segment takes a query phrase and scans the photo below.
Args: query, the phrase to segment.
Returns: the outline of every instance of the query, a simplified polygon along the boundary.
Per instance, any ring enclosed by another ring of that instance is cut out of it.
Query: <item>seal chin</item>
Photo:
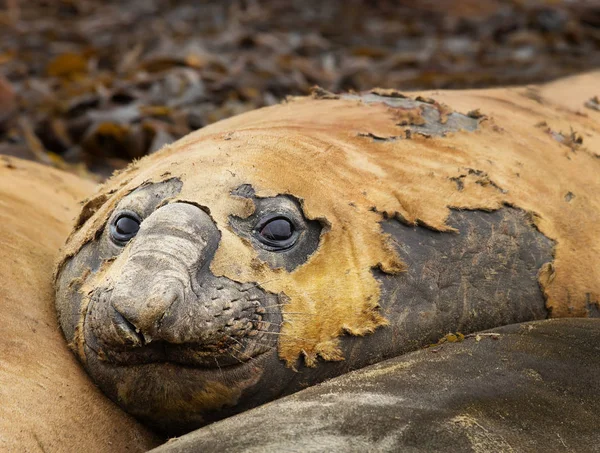
[[[189,431],[219,418],[223,411],[238,412],[237,407],[247,394],[254,394],[253,388],[261,378],[268,362],[277,351],[271,350],[257,355],[243,362],[225,366],[219,362],[219,367],[206,367],[190,366],[170,361],[139,364],[122,365],[102,359],[89,345],[85,345],[86,367],[102,391],[129,413],[159,432],[171,435],[177,435]]]

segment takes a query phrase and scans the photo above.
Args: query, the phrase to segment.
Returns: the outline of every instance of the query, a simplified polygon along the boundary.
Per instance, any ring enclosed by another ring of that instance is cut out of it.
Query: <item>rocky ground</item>
[[[101,178],[199,127],[244,111],[279,102],[288,95],[307,94],[315,84],[331,91],[362,90],[377,86],[411,89],[476,87],[539,82],[600,66],[600,0],[379,0],[273,0],[269,1],[115,0],[0,0],[0,154],[16,155]]]

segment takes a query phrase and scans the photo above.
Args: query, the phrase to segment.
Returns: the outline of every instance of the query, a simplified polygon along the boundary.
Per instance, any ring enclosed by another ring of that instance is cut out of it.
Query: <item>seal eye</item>
[[[283,241],[288,239],[292,236],[293,232],[293,226],[287,219],[279,218],[280,219],[275,219],[269,222],[263,226],[260,232],[261,236],[271,241]]]
[[[262,244],[266,245],[268,249],[275,251],[285,250],[289,248],[295,243],[298,236],[298,232],[294,226],[293,222],[286,218],[281,216],[269,217],[260,222],[257,229],[256,228],[258,238]]]
[[[136,235],[140,228],[141,220],[134,212],[125,212],[118,215],[111,224],[111,229],[110,231],[112,239],[116,242],[120,244],[126,243]]]

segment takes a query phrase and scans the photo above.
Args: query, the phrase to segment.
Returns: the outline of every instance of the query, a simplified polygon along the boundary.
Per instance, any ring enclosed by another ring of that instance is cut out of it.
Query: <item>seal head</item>
[[[259,283],[242,283],[211,273],[210,264],[219,245],[221,234],[206,207],[172,199],[181,191],[182,181],[172,178],[159,183],[142,185],[120,200],[95,240],[85,245],[73,260],[66,265],[59,280],[59,294],[64,304],[59,304],[62,329],[91,374],[106,392],[129,411],[162,431],[181,432],[202,424],[205,420],[200,413],[235,405],[244,390],[257,382],[263,371],[260,365],[264,355],[273,354],[282,317],[280,308],[286,296],[263,290]],[[288,195],[259,200],[250,186],[241,186],[231,195],[249,200],[255,206],[253,214],[246,218],[234,217],[230,219],[233,230],[259,250],[259,255],[273,266],[291,270],[305,261],[318,245],[322,224],[304,218],[299,202]]]

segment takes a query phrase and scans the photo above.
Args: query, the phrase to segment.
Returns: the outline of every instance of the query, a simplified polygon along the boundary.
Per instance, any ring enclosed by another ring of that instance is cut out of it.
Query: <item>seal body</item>
[[[84,207],[59,263],[56,281],[58,315],[67,340],[100,387],[126,410],[159,429],[175,434],[222,418],[323,380],[442,340],[497,326],[555,316],[597,315],[600,291],[599,258],[600,112],[590,107],[600,75],[592,74],[542,87],[410,94],[378,89],[363,94],[333,95],[326,93],[247,113],[205,128],[132,165],[100,188]]]
[[[453,451],[467,452],[474,451],[559,451],[567,447],[577,451],[595,451],[600,440],[597,427],[600,422],[600,399],[596,390],[596,381],[600,366],[595,348],[600,336],[600,319],[554,319],[507,326],[471,336],[461,342],[413,352],[335,378],[327,382],[180,437],[156,449],[153,453],[282,451],[381,452],[399,451],[438,452],[447,451],[450,444]]]
[[[60,247],[68,235],[72,219],[80,208],[78,201],[94,191],[94,183],[48,167],[14,158],[0,157],[0,248],[2,255],[0,262],[0,321],[2,325],[0,339],[0,452],[47,451],[75,452],[82,451],[111,452],[117,445],[129,451],[144,451],[158,444],[156,436],[108,400],[91,381],[79,365],[64,343],[56,318],[53,301],[52,268]]]

